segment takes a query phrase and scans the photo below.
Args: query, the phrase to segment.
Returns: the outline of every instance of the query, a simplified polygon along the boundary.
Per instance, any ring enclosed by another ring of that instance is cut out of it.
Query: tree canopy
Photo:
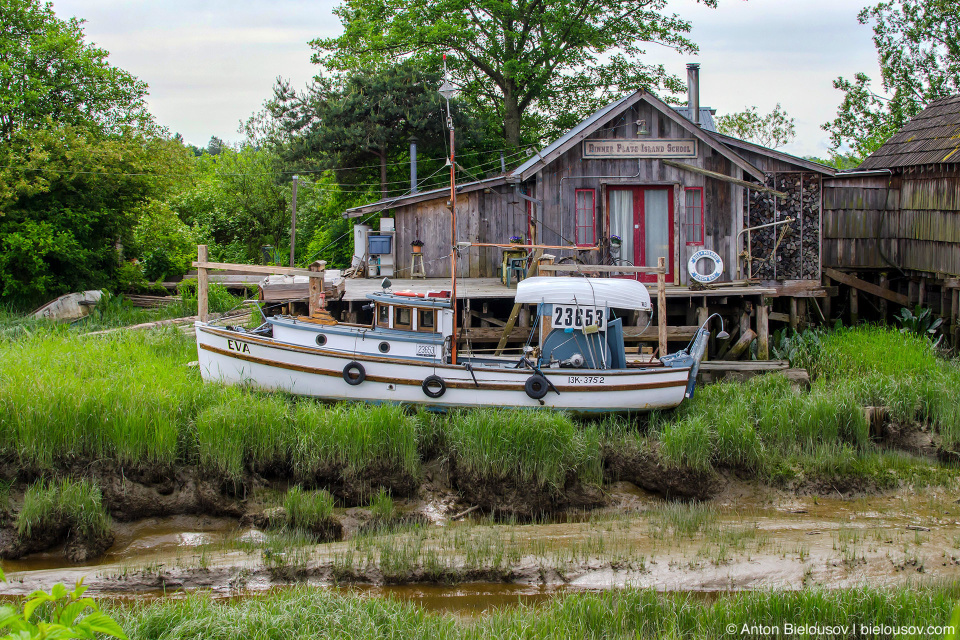
[[[756,105],[743,111],[719,116],[716,121],[718,132],[759,144],[766,147],[775,149],[788,143],[795,138],[795,124],[794,118],[788,115],[778,103],[772,112],[761,116]]]
[[[129,73],[111,66],[107,60],[108,52],[84,41],[82,21],[76,19],[64,20],[57,18],[50,3],[37,0],[0,0],[0,138],[9,141],[18,129],[43,127],[48,119],[63,125],[81,126],[114,134],[127,127],[145,128],[153,123],[145,104],[147,86]]]
[[[642,63],[643,45],[653,43],[690,54],[698,49],[688,37],[690,22],[663,12],[668,0],[353,0],[345,0],[335,11],[345,27],[342,36],[313,40],[314,61],[333,74],[360,68],[373,68],[405,58],[416,58],[427,68],[440,70],[442,54],[446,54],[453,81],[461,87],[463,98],[499,124],[506,144],[513,146],[550,139],[617,94],[643,87],[683,91],[683,83],[660,66]],[[718,0],[697,0],[714,7]]]
[[[862,10],[858,17],[860,24],[873,24],[873,41],[877,50],[881,71],[881,90],[875,90],[871,78],[864,73],[858,73],[852,81],[841,77],[834,81],[834,87],[842,91],[844,96],[835,119],[822,126],[828,132],[834,149],[848,145],[860,159],[873,152],[931,101],[960,92],[960,15],[956,0],[888,0]]]

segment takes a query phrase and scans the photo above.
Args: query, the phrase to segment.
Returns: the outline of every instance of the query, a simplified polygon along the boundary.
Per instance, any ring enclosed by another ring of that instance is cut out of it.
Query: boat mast
[[[457,222],[456,207],[455,160],[455,141],[453,121],[450,112],[449,99],[454,96],[456,92],[455,88],[448,80],[446,64],[446,53],[443,57],[444,65],[444,81],[439,90],[441,96],[445,98],[447,111],[446,121],[450,137],[450,198],[451,220],[451,307],[453,311],[452,317],[451,364],[457,365],[457,349],[458,335],[456,302],[457,298],[456,291],[456,277],[457,255],[456,226]]]

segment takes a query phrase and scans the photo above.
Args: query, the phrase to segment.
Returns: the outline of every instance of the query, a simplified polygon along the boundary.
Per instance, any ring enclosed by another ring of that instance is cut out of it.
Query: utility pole
[[[290,252],[289,265],[291,268],[295,266],[295,242],[296,222],[298,176],[294,175],[292,186],[291,219],[290,242]]]

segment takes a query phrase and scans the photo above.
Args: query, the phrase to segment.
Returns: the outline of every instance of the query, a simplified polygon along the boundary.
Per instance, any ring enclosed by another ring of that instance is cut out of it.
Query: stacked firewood
[[[812,279],[818,277],[820,237],[820,181],[817,174],[809,173],[790,172],[767,175],[766,186],[788,194],[784,199],[769,193],[749,190],[749,196],[745,200],[745,226],[753,227],[792,218],[792,222],[751,232],[750,250],[753,263],[752,277],[768,280]]]

